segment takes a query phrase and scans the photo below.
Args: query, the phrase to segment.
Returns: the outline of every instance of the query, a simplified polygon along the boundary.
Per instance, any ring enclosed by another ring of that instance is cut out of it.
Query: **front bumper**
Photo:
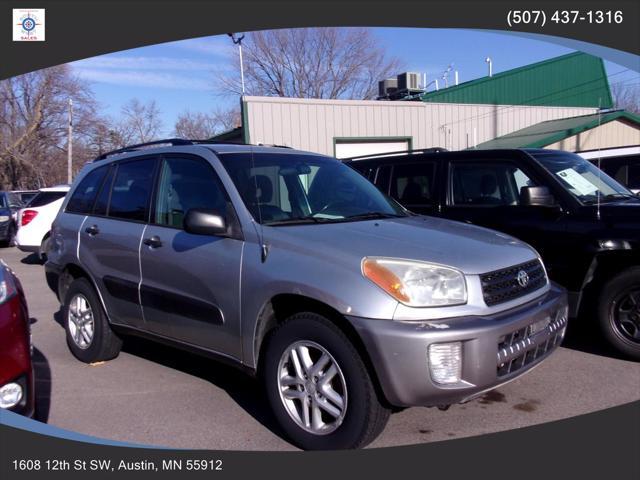
[[[568,303],[566,291],[553,284],[549,291],[539,298],[513,309],[490,316],[472,316],[435,321],[417,321],[407,322],[347,317],[360,335],[368,352],[387,400],[393,405],[400,407],[446,405],[468,401],[527,372],[551,354],[561,343],[566,328]],[[452,385],[440,385],[432,381],[428,363],[428,348],[431,343],[462,342],[462,381]],[[531,324],[544,325],[548,319],[548,324],[538,331],[532,333]]]

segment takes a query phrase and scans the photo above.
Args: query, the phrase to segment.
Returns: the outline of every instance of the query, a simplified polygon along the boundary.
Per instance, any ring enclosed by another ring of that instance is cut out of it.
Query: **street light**
[[[238,45],[240,65],[241,81],[241,85],[242,95],[244,96],[245,91],[245,87],[243,67],[242,46],[242,41],[245,37],[244,34],[237,38],[236,39],[235,33],[228,33],[227,35],[231,38],[234,44]]]

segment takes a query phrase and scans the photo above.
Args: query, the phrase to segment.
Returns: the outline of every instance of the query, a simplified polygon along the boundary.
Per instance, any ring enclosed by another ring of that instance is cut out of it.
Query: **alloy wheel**
[[[333,432],[342,424],[347,408],[347,390],[345,378],[340,367],[334,357],[323,347],[315,342],[307,341],[298,341],[289,346],[282,355],[279,363],[278,374],[278,381],[280,396],[285,409],[293,421],[301,428],[310,433],[317,435],[325,435]]]
[[[95,323],[92,309],[86,297],[81,294],[75,294],[72,298],[69,304],[67,318],[70,335],[74,343],[81,349],[86,349],[92,344],[94,333]]]

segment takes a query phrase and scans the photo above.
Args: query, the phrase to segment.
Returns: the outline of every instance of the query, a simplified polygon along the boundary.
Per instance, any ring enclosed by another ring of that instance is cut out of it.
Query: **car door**
[[[243,242],[237,239],[187,233],[183,228],[183,219],[191,208],[211,209],[226,214],[228,221],[233,212],[228,196],[214,169],[208,161],[198,156],[182,155],[166,155],[162,160],[151,223],[145,230],[140,259],[142,278],[140,292],[144,315],[150,331],[240,359],[240,304],[240,271]]]
[[[507,233],[530,244],[542,255],[546,262],[553,262],[561,255],[564,248],[560,241],[566,228],[565,217],[559,205],[553,206],[529,206],[521,205],[520,196],[521,188],[527,186],[544,186],[543,181],[514,159],[486,158],[480,157],[476,159],[451,160],[448,171],[448,193],[446,203],[441,213],[444,217],[486,227]],[[555,236],[557,242],[550,242],[549,238]]]
[[[404,207],[415,213],[427,215],[432,215],[436,212],[438,195],[437,190],[438,186],[435,180],[437,172],[436,167],[436,162],[424,160],[410,163],[397,163],[392,166],[389,185],[389,195],[400,202]]]
[[[149,217],[150,201],[156,165],[159,160],[155,157],[146,157],[118,162],[112,166],[103,183],[91,213],[86,218],[80,230],[79,260],[92,275],[99,289],[111,321],[115,323],[141,329],[145,329],[138,291],[140,276],[139,253],[141,238]]]

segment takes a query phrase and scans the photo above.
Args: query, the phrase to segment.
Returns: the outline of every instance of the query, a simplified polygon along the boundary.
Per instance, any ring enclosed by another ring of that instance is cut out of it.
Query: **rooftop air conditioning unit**
[[[398,89],[402,91],[403,90],[420,90],[420,74],[412,72],[404,72],[406,73],[399,74],[397,78],[398,80]]]
[[[391,78],[379,81],[379,97],[381,98],[386,97],[391,94],[397,91],[398,87],[398,82],[397,78]]]

